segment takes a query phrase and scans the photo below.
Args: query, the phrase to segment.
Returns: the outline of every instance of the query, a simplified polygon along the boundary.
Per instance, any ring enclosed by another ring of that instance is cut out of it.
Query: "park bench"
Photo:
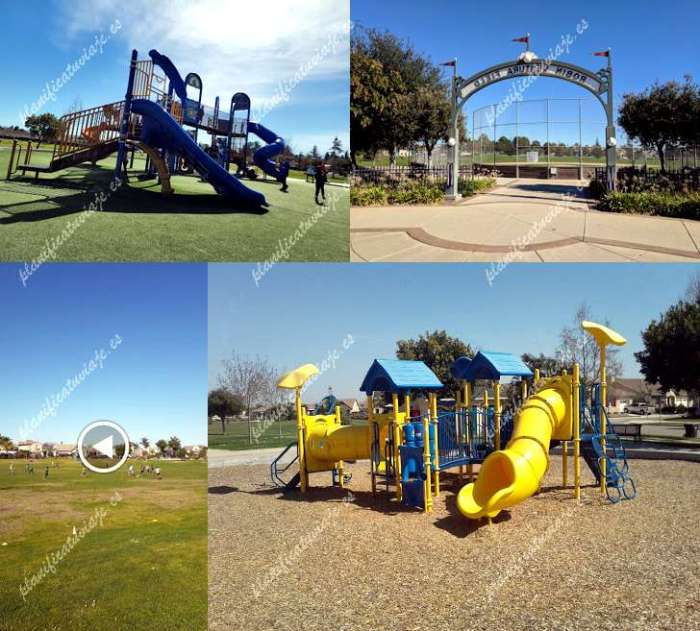
[[[632,436],[635,442],[637,441],[641,441],[641,423],[629,423],[627,424],[614,424],[612,427],[613,431],[620,436]]]

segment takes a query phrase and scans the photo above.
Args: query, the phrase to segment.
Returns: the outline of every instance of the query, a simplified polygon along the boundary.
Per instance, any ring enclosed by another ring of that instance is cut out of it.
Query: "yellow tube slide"
[[[307,444],[307,452],[315,461],[335,462],[343,460],[353,460],[370,459],[370,430],[369,426],[358,425],[354,426],[330,426],[323,423],[314,423],[310,429]]]
[[[505,449],[491,453],[483,462],[476,481],[463,487],[457,497],[457,507],[462,514],[471,519],[477,519],[485,516],[494,517],[503,509],[520,503],[535,493],[548,467],[548,454],[551,438],[568,439],[571,433],[570,392],[565,380],[554,380],[527,400],[519,412],[512,437]]]

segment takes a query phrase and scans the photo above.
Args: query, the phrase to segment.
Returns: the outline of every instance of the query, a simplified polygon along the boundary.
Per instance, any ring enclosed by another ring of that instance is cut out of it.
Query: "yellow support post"
[[[500,381],[494,381],[494,418],[495,440],[495,447],[496,451],[501,450],[501,411],[500,388],[501,388]]]
[[[336,462],[336,468],[338,472],[339,487],[344,489],[343,468],[343,460]],[[338,425],[342,425],[341,409],[340,406],[336,406],[336,421]]]
[[[431,463],[429,441],[429,419],[425,416],[423,419],[424,445],[424,466],[426,473],[426,477],[424,491],[425,512],[429,513],[432,512],[431,480]]]
[[[600,389],[601,387],[600,404],[602,409],[600,414],[601,448],[603,457],[600,463],[601,477],[601,494],[605,495],[607,493],[606,466],[606,438],[607,424],[605,411],[607,400],[606,365],[606,349],[604,345],[600,345],[600,372],[601,378]]]
[[[372,450],[372,445],[374,444],[375,426],[373,418],[373,397],[371,393],[367,397],[367,408],[370,445],[370,468],[371,478],[372,494],[376,496],[376,468],[377,464],[374,460],[375,455]]]
[[[576,502],[580,501],[580,390],[580,371],[578,363],[574,363],[572,376],[573,388],[573,421],[574,457],[574,495]]]
[[[601,481],[601,494],[606,495],[606,462],[605,458],[606,450],[606,441],[605,437],[607,429],[606,415],[607,399],[606,360],[606,345],[613,344],[620,346],[624,345],[627,341],[620,334],[603,325],[588,321],[582,321],[582,328],[594,337],[600,353],[600,376],[601,380],[600,384],[601,392],[600,402],[602,409],[600,427],[601,435],[601,448],[603,453],[603,457],[600,465]]]
[[[405,418],[405,422],[409,422],[411,416],[410,411],[410,394],[406,393],[404,396],[404,404]]]
[[[430,405],[431,421],[433,424],[435,433],[434,448],[435,452],[434,463],[435,468],[434,475],[434,479],[435,497],[438,497],[440,493],[440,472],[438,428],[437,405],[437,397],[435,393],[430,393]]]
[[[301,401],[301,390],[298,386],[295,390],[295,406],[297,419],[299,471],[300,477],[300,488],[302,493],[306,493],[308,486],[308,476],[306,470],[304,434],[304,416]]]
[[[523,405],[526,399],[527,399],[528,393],[528,385],[527,380],[523,378],[521,381],[521,397]]]
[[[562,441],[562,486],[566,489],[568,482],[568,441]]]
[[[397,501],[402,501],[401,475],[399,451],[400,437],[399,408],[398,393],[392,393],[392,400],[394,421],[393,426],[393,438],[394,448],[393,452],[395,479],[396,490],[395,492]]]
[[[464,387],[464,395],[466,411],[467,424],[467,440],[469,441],[473,440],[473,436],[471,436],[471,431],[470,412],[472,404],[472,386],[471,382],[465,382]],[[473,466],[471,463],[467,465],[466,472],[467,476],[471,479],[473,476]]]

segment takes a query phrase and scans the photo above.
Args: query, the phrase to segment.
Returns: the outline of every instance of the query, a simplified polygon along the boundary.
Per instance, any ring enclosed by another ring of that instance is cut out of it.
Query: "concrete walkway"
[[[593,207],[594,203],[586,198],[583,183],[576,181],[509,180],[499,179],[497,188],[490,192],[452,204],[425,206],[351,208],[351,261],[449,262],[453,261],[512,262],[647,262],[700,260],[700,222],[667,218],[627,215],[597,211]]]
[[[272,448],[245,450],[231,450],[211,449],[207,450],[208,468],[218,468],[223,467],[245,465],[270,464],[283,449],[281,446],[277,448]]]

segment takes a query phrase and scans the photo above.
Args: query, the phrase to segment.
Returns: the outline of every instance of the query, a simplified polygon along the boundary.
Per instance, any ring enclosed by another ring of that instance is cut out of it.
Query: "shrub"
[[[478,178],[463,180],[459,182],[459,191],[463,196],[468,197],[476,195],[478,193],[489,190],[496,185],[496,179],[492,177],[486,177],[484,178]]]
[[[639,192],[629,193],[614,192],[605,194],[601,200],[599,207],[603,210],[622,213],[652,215],[689,219],[700,220],[700,193],[696,192],[687,194],[655,192]]]
[[[398,205],[419,204],[433,204],[442,201],[444,197],[444,192],[442,187],[431,185],[416,183],[409,183],[388,191],[389,203]]]
[[[364,187],[354,186],[351,189],[351,205],[356,206],[386,205],[388,201],[387,189],[377,186]]]
[[[444,191],[441,186],[425,184],[416,182],[409,182],[396,186],[385,187],[379,186],[360,187],[356,186],[351,188],[351,204],[355,206],[367,206],[393,204],[399,205],[422,204],[432,204],[442,201],[444,197]]]
[[[604,197],[607,192],[607,188],[603,181],[597,179],[593,179],[590,183],[588,189],[588,193],[590,198],[595,199],[600,199]]]

